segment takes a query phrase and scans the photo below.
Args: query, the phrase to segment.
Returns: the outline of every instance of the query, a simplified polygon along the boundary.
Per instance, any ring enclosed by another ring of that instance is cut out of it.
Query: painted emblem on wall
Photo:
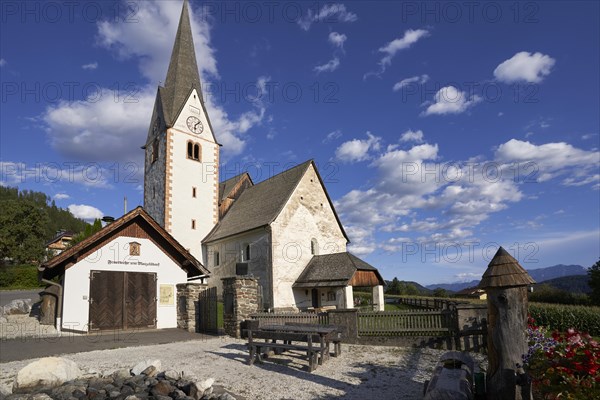
[[[159,296],[160,294],[159,303],[161,305],[174,305],[174,287],[173,285],[165,284],[161,284],[159,290]]]
[[[141,244],[137,242],[130,242],[129,245],[129,255],[132,256],[140,256]]]

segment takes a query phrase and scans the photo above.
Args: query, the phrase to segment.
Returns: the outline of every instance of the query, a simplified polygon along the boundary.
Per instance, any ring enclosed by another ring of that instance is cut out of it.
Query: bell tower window
[[[192,141],[188,141],[187,144],[187,158],[196,161],[201,161],[201,148],[200,144],[191,142]]]

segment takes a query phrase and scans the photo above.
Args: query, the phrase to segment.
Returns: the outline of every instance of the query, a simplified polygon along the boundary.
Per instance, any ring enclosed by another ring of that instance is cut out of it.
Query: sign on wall
[[[174,305],[174,286],[169,284],[160,284],[159,291],[159,305],[166,305],[164,306],[170,305]]]

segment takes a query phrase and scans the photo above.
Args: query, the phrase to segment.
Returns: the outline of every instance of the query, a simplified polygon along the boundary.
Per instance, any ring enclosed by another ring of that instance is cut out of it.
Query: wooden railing
[[[425,311],[416,310],[412,311],[395,311],[373,312],[358,312],[358,332],[359,336],[404,336],[436,333],[444,336],[453,334],[455,325],[454,318],[455,313],[446,310],[430,311]]]
[[[292,312],[282,313],[283,312],[269,313],[264,312],[262,313],[256,313],[251,315],[251,319],[261,321],[261,324],[274,324],[297,323],[325,325],[329,323],[329,316],[327,312],[316,313],[314,312],[300,312],[296,313]]]
[[[457,302],[451,300],[438,298],[412,297],[401,297],[397,299],[402,303],[413,307],[417,307],[424,308],[432,310],[439,310],[448,309],[450,305]]]

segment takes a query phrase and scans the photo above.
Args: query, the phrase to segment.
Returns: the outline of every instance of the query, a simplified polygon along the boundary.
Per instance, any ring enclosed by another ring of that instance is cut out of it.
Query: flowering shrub
[[[579,400],[600,399],[600,346],[589,334],[570,329],[563,333],[554,331],[549,338],[545,328],[535,326],[535,322],[530,318],[528,326],[529,344],[529,353],[523,356],[523,361],[533,381],[534,388],[541,393],[544,399],[575,399]]]

